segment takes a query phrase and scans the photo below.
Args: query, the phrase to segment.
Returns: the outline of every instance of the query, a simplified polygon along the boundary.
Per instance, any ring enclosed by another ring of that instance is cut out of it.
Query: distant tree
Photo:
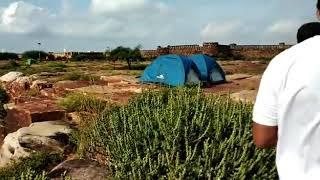
[[[142,60],[142,56],[140,52],[140,50],[141,46],[139,45],[133,49],[126,47],[120,46],[111,51],[110,54],[109,58],[114,61],[117,60],[125,60],[127,62],[129,70],[131,70],[131,64],[132,62]]]
[[[46,59],[46,60],[51,61],[52,61],[56,60],[55,56],[52,54],[48,54],[47,58]]]
[[[106,58],[104,54],[102,53],[103,54],[97,53],[80,54],[82,53],[73,55],[72,59],[76,61],[94,60],[105,60]]]
[[[28,58],[35,59],[39,59],[39,52],[40,54],[40,58],[42,59],[46,59],[48,57],[48,53],[47,53],[43,51],[31,50],[32,51],[27,51],[22,54],[22,58],[25,59],[30,59]]]
[[[2,53],[0,53],[0,60],[18,60],[19,58],[18,54],[14,53],[4,52]]]

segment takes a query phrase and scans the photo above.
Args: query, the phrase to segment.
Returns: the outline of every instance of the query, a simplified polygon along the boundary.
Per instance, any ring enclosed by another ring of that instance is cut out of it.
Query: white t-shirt
[[[259,124],[269,126],[278,126],[278,137],[276,161],[278,172],[281,180],[293,180],[297,179],[306,180],[320,180],[320,36],[316,36],[294,46],[280,54],[273,59],[264,73],[261,82],[253,113],[253,121]]]

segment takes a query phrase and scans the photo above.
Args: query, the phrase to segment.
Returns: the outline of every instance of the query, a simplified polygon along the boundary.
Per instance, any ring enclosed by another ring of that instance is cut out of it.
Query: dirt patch
[[[234,74],[244,74],[255,75],[262,74],[265,70],[268,65],[268,63],[260,62],[262,63],[257,63],[254,61],[220,61],[219,63],[227,74],[229,75]]]
[[[249,90],[256,91],[258,90],[261,78],[261,76],[253,76],[249,78],[239,79],[238,79],[224,83],[225,84],[214,85],[210,87],[204,88],[204,92],[206,93],[217,94],[229,94],[237,92],[244,90]]]

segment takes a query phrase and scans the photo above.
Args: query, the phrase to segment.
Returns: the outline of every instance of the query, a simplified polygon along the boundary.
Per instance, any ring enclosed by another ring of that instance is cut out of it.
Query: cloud
[[[147,0],[92,0],[91,7],[91,8],[93,12],[98,14],[111,13],[117,12],[122,11],[120,12],[136,10],[144,7],[147,6],[148,2]]]
[[[50,14],[49,10],[39,7],[33,5],[22,1],[18,1],[18,2],[11,3],[9,6],[2,11],[0,27],[2,31],[13,33],[29,33],[35,31],[37,31],[37,29],[43,29],[43,25],[44,27],[47,21],[48,21],[55,16],[54,14]]]
[[[149,17],[154,15],[152,14],[165,14],[169,13],[170,9],[164,2],[157,0],[91,0],[91,2],[90,9],[93,14],[98,15],[106,15],[115,17],[130,18],[130,19],[138,17],[148,18]]]
[[[274,23],[270,25],[267,29],[267,32],[271,33],[284,34],[295,32],[296,32],[299,27],[299,26],[303,23],[298,20],[283,20],[275,22]]]
[[[236,39],[239,39],[235,36],[245,29],[243,23],[236,21],[230,21],[228,22],[211,22],[206,25],[202,30],[201,32],[201,36],[204,40],[209,41],[219,41],[226,42],[224,41],[232,42]]]

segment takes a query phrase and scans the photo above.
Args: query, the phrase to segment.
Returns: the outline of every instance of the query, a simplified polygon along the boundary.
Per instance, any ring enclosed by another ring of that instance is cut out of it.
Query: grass
[[[23,180],[28,179],[28,180],[39,179],[48,179],[44,170],[49,170],[46,168],[56,165],[62,161],[62,157],[59,155],[37,154],[34,154],[30,157],[26,158],[22,158],[15,162],[11,165],[7,167],[3,168],[0,169],[0,179],[19,179]]]
[[[92,112],[90,113],[96,112],[100,112],[104,110],[107,106],[107,102],[106,102],[102,100],[98,99],[91,95],[84,95],[80,93],[70,93],[64,98],[59,101],[58,104],[62,107],[68,112]]]
[[[89,81],[93,82],[98,80],[99,78],[99,77],[92,75],[85,74],[77,71],[73,71],[75,72],[71,72],[64,75],[60,80],[64,80],[79,81]]]
[[[251,131],[252,105],[234,102],[225,97],[206,96],[198,89],[169,89],[158,92],[146,92],[131,100],[128,105],[117,107],[108,107],[99,112],[91,119],[83,120],[80,130],[74,137],[78,144],[79,152],[83,154],[90,152],[98,152],[110,158],[115,179],[277,179],[277,173],[274,161],[275,155],[275,150],[262,150],[256,149],[252,141]],[[95,105],[90,107],[95,109]]]

